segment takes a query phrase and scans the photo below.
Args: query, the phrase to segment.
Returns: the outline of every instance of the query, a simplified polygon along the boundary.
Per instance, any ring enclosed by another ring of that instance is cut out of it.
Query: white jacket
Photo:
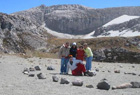
[[[75,60],[77,59],[73,60],[73,64],[71,66],[70,61],[69,61],[67,65],[67,69],[66,73],[70,72],[69,71],[69,67],[72,71],[75,70],[77,67],[78,62],[79,63],[83,64],[83,61],[79,60]]]

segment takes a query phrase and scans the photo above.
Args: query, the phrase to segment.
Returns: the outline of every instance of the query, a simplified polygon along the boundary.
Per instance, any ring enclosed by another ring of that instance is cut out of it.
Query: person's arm
[[[83,64],[83,61],[79,60],[74,60],[74,61],[77,66],[78,63]]]
[[[61,58],[62,56],[62,46],[59,50],[58,57]]]

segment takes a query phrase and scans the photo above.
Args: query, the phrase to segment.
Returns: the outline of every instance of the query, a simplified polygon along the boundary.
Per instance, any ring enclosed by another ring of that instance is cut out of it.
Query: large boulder
[[[79,79],[74,79],[76,80],[72,81],[72,84],[75,86],[82,86],[83,85],[83,81]]]
[[[109,90],[110,89],[110,85],[106,79],[101,80],[97,85],[97,88],[103,90]]]

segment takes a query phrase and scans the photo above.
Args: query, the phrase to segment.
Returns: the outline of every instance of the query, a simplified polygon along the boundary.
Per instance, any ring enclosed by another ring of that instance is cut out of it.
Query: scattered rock
[[[138,75],[136,73],[132,73],[124,72],[124,74],[136,75]]]
[[[108,70],[109,73],[112,71]]]
[[[83,81],[79,79],[74,80],[72,83],[74,86],[82,86],[83,85]]]
[[[110,86],[106,79],[101,80],[97,85],[97,88],[100,89],[105,90],[109,90],[110,88]]]
[[[92,85],[86,85],[87,88],[94,88],[94,86]]]
[[[32,77],[36,76],[34,75],[36,74],[30,74],[27,76]]]
[[[41,73],[37,74],[38,79],[46,79],[45,75]]]
[[[131,82],[132,86],[132,88],[140,88],[140,82]]]
[[[31,67],[30,66],[29,71],[35,71],[35,68]]]
[[[94,70],[97,72],[99,72],[99,69],[97,68]]]
[[[61,80],[60,84],[69,84],[71,82],[69,80],[65,78],[61,78]]]
[[[42,70],[41,69],[41,67],[39,66],[35,66],[35,69],[38,71]]]
[[[120,70],[115,70],[114,73],[120,73]]]
[[[24,68],[23,73],[28,75],[29,73],[29,69],[28,68]]]
[[[119,89],[132,88],[132,84],[130,83],[126,83],[116,86],[112,86],[112,90]]]
[[[118,66],[121,68],[123,68],[123,66],[121,65]]]
[[[58,82],[59,80],[60,79],[56,76],[52,76],[53,82]]]
[[[139,77],[140,75],[140,74],[138,75]]]
[[[47,69],[48,70],[55,70],[52,66],[48,66]]]
[[[135,68],[135,66],[132,66],[132,68]]]

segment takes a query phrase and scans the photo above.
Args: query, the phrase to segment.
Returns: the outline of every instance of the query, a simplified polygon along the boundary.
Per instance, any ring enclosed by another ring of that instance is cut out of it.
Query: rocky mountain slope
[[[63,33],[74,34],[76,35],[87,34],[100,27],[113,19],[125,14],[126,15],[140,16],[140,7],[124,7],[114,8],[98,9],[94,9],[86,7],[79,5],[58,5],[47,7],[45,5],[41,5],[41,6],[24,11],[18,12],[13,14],[17,15],[21,15],[30,19],[30,20],[39,24],[44,24],[45,22],[46,27],[47,27],[52,30]]]
[[[47,44],[46,41],[49,37],[48,36],[52,37],[50,35],[46,33],[46,30],[42,28],[36,23],[34,23],[28,19],[25,18],[21,16],[13,15],[9,15],[1,13],[0,14],[0,51],[8,53],[13,52],[17,52],[17,53],[21,52],[25,52],[25,49],[33,50],[44,49],[42,48],[46,49],[47,48]]]
[[[99,37],[105,37],[106,36],[107,37],[112,36],[110,37],[117,36],[124,36],[125,37],[136,36],[140,35],[140,17],[138,18],[133,19],[120,23],[116,24],[108,25],[107,24],[95,30],[95,32],[93,36],[97,37],[101,36]]]

